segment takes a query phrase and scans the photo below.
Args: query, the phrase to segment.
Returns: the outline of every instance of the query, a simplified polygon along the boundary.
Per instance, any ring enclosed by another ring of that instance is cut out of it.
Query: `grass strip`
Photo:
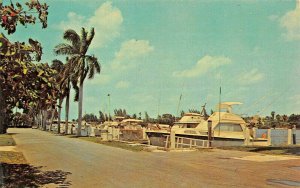
[[[16,145],[14,140],[13,139],[11,134],[0,134],[0,146],[14,146]]]
[[[115,141],[102,141],[101,138],[95,137],[76,137],[83,140],[100,144],[108,146],[115,147],[119,148],[136,152],[139,152],[144,150],[144,146],[140,145],[130,145],[126,143]]]
[[[264,154],[281,155],[293,155],[300,156],[300,146],[257,146],[230,146],[226,147],[218,147],[218,149],[231,150],[243,151],[260,153]]]

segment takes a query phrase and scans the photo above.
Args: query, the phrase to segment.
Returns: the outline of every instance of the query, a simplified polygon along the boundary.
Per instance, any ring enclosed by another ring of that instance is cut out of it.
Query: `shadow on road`
[[[56,184],[57,187],[68,187],[71,185],[70,181],[66,181],[68,175],[72,174],[69,172],[65,172],[60,170],[52,171],[43,171],[41,170],[42,166],[37,167],[29,165],[30,164],[14,164],[2,163],[4,178],[3,177],[4,183],[4,187],[10,188],[11,187],[40,187],[44,185],[51,184]]]

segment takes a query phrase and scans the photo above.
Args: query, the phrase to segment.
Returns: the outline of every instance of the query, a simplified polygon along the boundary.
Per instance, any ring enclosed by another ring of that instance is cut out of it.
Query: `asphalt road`
[[[17,133],[13,136],[17,144],[17,149],[22,152],[29,163],[35,166],[43,166],[43,170],[52,171],[59,170],[72,173],[66,176],[72,187],[81,187],[85,188],[100,187],[192,187],[288,187],[284,182],[293,181],[300,183],[300,158],[284,160],[267,161],[263,162],[247,160],[240,160],[241,157],[256,156],[259,154],[244,152],[217,150],[189,152],[168,152],[162,153],[140,152],[133,152],[89,142],[78,139],[55,135],[35,129],[9,129],[9,133]]]

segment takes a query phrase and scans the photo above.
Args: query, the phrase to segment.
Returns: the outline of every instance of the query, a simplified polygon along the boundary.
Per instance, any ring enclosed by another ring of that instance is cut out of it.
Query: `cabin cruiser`
[[[243,145],[245,138],[246,122],[238,115],[233,113],[232,108],[233,105],[238,105],[243,104],[238,102],[224,102],[217,105],[217,111],[212,114],[207,120],[201,115],[198,120],[192,123],[187,123],[192,121],[196,116],[184,116],[172,127],[171,131],[175,133],[175,137],[196,139],[203,140],[208,140],[208,121],[212,121],[212,130],[213,146],[230,146]],[[170,132],[147,131],[148,136],[151,144],[159,146],[166,146],[166,137],[170,136]]]
[[[207,119],[207,114],[205,109],[205,105],[203,106],[202,107],[202,111],[199,113],[185,113],[182,118],[173,125],[171,129],[170,127],[160,128],[163,127],[158,125],[156,126],[160,129],[154,128],[152,127],[145,131],[150,141],[150,144],[163,147],[165,146],[166,138],[170,135],[170,131],[173,130],[183,130],[187,129],[187,130],[191,129],[195,129],[199,124]]]

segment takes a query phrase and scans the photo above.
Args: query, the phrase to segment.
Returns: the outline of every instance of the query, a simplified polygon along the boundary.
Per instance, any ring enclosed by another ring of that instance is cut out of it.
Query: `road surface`
[[[162,153],[140,152],[134,152],[89,142],[83,140],[61,136],[57,136],[49,133],[34,129],[9,129],[9,133],[17,133],[13,136],[17,144],[17,149],[22,152],[29,163],[35,166],[43,166],[43,170],[52,171],[59,170],[72,173],[67,176],[67,180],[70,181],[70,187],[90,188],[96,187],[188,187],[288,187],[281,182],[295,181],[299,183],[300,175],[300,158],[285,160],[277,160],[282,158],[262,156],[255,153],[232,151],[216,150],[189,152],[166,152]]]

